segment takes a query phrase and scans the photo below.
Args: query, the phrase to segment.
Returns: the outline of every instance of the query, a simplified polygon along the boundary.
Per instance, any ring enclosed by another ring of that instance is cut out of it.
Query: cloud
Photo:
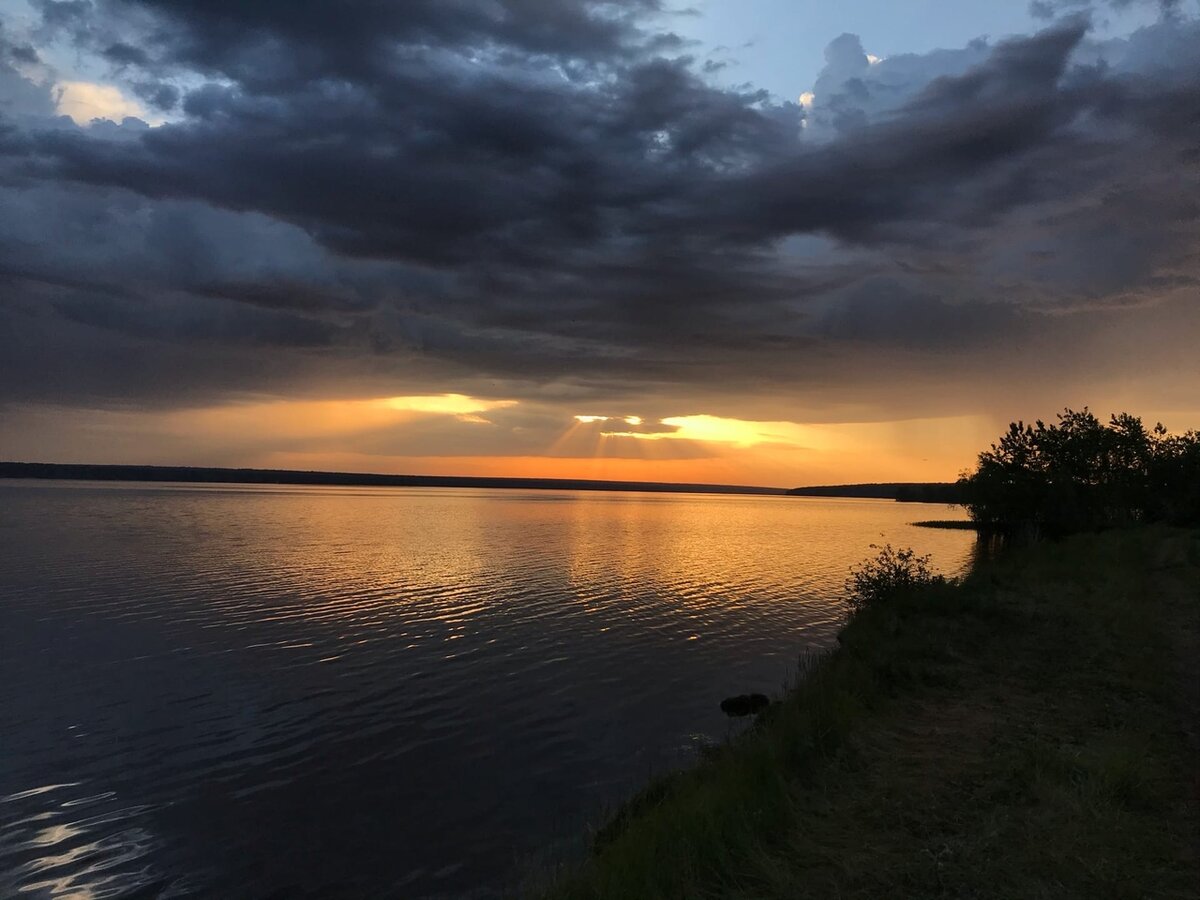
[[[1182,5],[1180,0],[1031,0],[1029,6],[1030,14],[1036,18],[1046,20],[1062,15],[1072,15],[1104,8],[1120,11],[1139,8],[1156,9],[1162,16],[1174,16]]]
[[[958,409],[963,402],[937,386],[950,359],[967,382],[1019,360],[1039,380],[1084,362],[1103,329],[1135,316],[1173,347],[1186,311],[1173,297],[1198,278],[1195,147],[1200,135],[1200,27],[1181,13],[1120,39],[1096,40],[1084,19],[1069,16],[1028,37],[873,60],[853,34],[832,41],[820,76],[798,103],[780,103],[751,88],[717,88],[662,23],[657,2],[422,2],[297,8],[294,4],[101,1],[39,4],[43,21],[0,62],[0,331],[0,403],[215,404],[246,394],[381,396],[456,393],[547,402],[563,420],[590,409],[658,420],[699,415],[776,421],[782,396],[799,417],[854,407],[859,417]],[[104,81],[68,81],[56,111],[48,87],[21,74],[41,43],[68,41]],[[83,128],[57,117],[69,95],[112,121]],[[1059,341],[1061,352],[1034,359],[1041,342]],[[897,382],[934,386],[918,397]]]
[[[77,124],[86,126],[94,120],[108,120],[119,123],[127,117],[146,120],[151,118],[141,103],[124,95],[117,86],[81,81],[64,81],[55,86],[55,92],[57,112],[70,117]]]

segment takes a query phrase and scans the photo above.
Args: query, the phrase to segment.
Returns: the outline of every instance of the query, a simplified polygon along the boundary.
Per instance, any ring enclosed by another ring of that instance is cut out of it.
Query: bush
[[[912,548],[895,549],[888,543],[881,548],[876,545],[870,545],[879,551],[876,556],[853,568],[846,582],[847,600],[852,610],[856,612],[864,608],[888,601],[898,595],[915,589],[945,582],[945,577],[932,571],[929,555],[918,556]]]

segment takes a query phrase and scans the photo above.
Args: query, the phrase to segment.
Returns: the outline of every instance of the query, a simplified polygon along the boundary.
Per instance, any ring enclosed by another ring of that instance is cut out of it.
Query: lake
[[[578,852],[587,825],[658,772],[691,762],[704,741],[723,739],[731,728],[718,703],[731,693],[779,693],[802,653],[829,646],[845,616],[840,598],[847,569],[884,541],[933,554],[935,567],[950,575],[964,571],[976,547],[972,532],[913,528],[913,519],[962,517],[956,509],[886,501],[785,497],[493,490],[167,485],[9,481],[0,489],[0,896],[55,897],[492,897],[542,860]]]

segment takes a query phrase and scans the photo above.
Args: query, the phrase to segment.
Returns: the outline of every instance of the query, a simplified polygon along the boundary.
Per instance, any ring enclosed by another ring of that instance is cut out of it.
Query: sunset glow
[[[589,897],[612,900],[739,896],[1184,896],[1185,703],[1159,689],[1172,649],[1190,674],[1184,600],[1199,586],[1200,396],[1200,0],[861,0],[857,2],[600,0],[0,0],[0,735],[0,897]]]
[[[702,414],[667,417],[579,415],[560,417],[553,407],[513,400],[490,400],[454,393],[361,399],[250,402],[170,411],[73,410],[22,410],[17,421],[21,427],[0,436],[3,454],[20,457],[35,451],[22,440],[81,432],[87,435],[90,461],[204,465],[393,473],[709,482],[788,486],[797,479],[810,483],[852,480],[953,479],[976,450],[999,427],[993,419],[977,416],[885,422],[802,423],[746,420]],[[58,461],[73,461],[66,453]]]
[[[514,406],[517,401],[507,400],[490,401],[477,399],[460,394],[444,394],[429,396],[392,397],[380,402],[387,408],[404,411],[424,413],[455,415],[465,415]]]
[[[273,14],[140,5],[14,3],[0,14],[0,116],[10,136],[0,151],[0,255],[10,255],[0,321],[0,460],[309,467],[402,473],[550,475],[767,484],[954,479],[1006,422],[1086,404],[1102,415],[1129,408],[1179,431],[1200,426],[1194,219],[1178,205],[1196,189],[1191,134],[1155,111],[1177,103],[1178,86],[1195,83],[1196,15],[1107,0],[1104,16],[1067,16],[1068,3],[955,5],[953,16],[910,17],[884,5],[812,7],[802,15],[772,0],[774,28],[762,31],[739,4],[706,3],[684,18],[643,3],[612,19],[606,5],[570,0],[556,17],[534,4],[501,29],[474,4],[393,4],[387,16],[357,8],[338,13],[355,27],[330,29],[317,9],[295,12],[297,32],[280,27]],[[1054,129],[1038,129],[1029,109],[1059,109]],[[1078,92],[1072,73],[1087,71],[1097,84]],[[364,69],[328,68],[363,53]],[[412,66],[368,66],[399,53]],[[1135,83],[1139,99],[1109,103]]]
[[[57,84],[57,111],[71,118],[77,125],[88,126],[94,120],[107,120],[118,123],[127,117],[135,117],[151,123],[161,121],[160,117],[150,115],[143,104],[127,96],[117,86],[81,81],[68,81]]]

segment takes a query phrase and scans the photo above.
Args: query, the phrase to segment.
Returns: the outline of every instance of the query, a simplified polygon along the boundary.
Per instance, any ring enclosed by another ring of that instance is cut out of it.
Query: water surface
[[[913,519],[956,517],[954,510],[882,501],[779,497],[491,490],[100,484],[0,481],[0,897],[489,897],[507,884],[540,852],[569,852],[590,820],[653,774],[690,761],[700,740],[722,738],[730,728],[717,703],[732,692],[778,693],[801,652],[829,644],[845,614],[839,598],[847,569],[882,541],[914,546],[951,575],[969,564],[973,534],[913,528]]]

